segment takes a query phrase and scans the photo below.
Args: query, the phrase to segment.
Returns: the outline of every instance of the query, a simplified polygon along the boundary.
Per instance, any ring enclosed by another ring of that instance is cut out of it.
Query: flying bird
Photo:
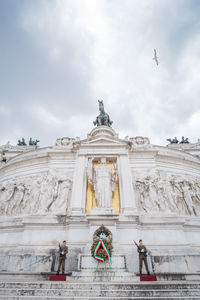
[[[154,59],[156,63],[158,66],[158,59],[156,49],[154,49],[154,54],[153,61]]]

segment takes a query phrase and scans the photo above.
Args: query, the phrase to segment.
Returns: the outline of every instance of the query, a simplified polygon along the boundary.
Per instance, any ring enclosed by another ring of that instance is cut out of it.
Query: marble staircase
[[[200,282],[179,281],[155,282],[136,283],[108,282],[101,283],[99,282],[79,282],[77,283],[67,282],[31,281],[27,282],[22,280],[17,282],[14,281],[0,282],[0,299],[5,300],[53,300],[57,299],[61,300],[68,299],[111,299],[141,299],[158,299],[162,300],[167,299],[171,300],[180,299],[178,300],[187,299],[189,300],[194,299],[200,299]]]

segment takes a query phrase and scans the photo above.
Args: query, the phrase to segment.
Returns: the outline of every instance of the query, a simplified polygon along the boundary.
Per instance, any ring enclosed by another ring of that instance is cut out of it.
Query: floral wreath
[[[94,232],[93,237],[93,243],[91,247],[91,253],[92,257],[98,261],[103,262],[107,261],[108,259],[109,264],[112,264],[111,258],[112,254],[113,247],[112,244],[112,235],[111,231],[107,229],[104,225],[102,225]]]

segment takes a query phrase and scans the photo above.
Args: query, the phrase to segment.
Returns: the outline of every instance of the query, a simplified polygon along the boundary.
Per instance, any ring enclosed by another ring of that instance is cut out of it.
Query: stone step
[[[52,282],[40,281],[42,282],[0,282],[0,300],[53,300],[60,299],[58,300],[71,299],[111,299],[115,300],[124,299],[158,299],[162,300],[167,299],[173,300],[177,299],[181,300],[182,299],[200,299],[200,282],[155,282],[151,283],[147,282],[135,283],[90,283],[92,282],[82,283]]]
[[[178,282],[174,281],[170,282],[169,281],[165,282],[166,281],[160,282],[148,282],[128,283],[120,282],[116,283],[110,282],[105,283],[97,282],[78,282],[74,283],[68,282],[53,282],[47,281],[33,282],[19,281],[21,282],[11,281],[0,282],[0,288],[11,289],[21,289],[19,288],[28,289],[56,289],[79,290],[83,289],[98,290],[105,290],[109,289],[114,290],[132,290],[143,289],[147,290],[148,289],[152,290],[152,289],[156,290],[161,289],[177,289],[175,290],[184,289],[200,289],[200,281],[194,282],[187,282],[183,281],[183,282],[178,281]]]
[[[68,277],[67,276],[67,281],[76,281],[78,280],[90,282],[95,281],[101,282],[103,281],[122,282],[128,282],[126,281],[132,282],[136,282],[140,281],[140,280],[139,276],[136,276],[127,272],[122,272],[124,273],[117,271],[118,272],[112,271],[107,271],[109,272],[103,271],[85,271],[81,272],[72,272],[72,276]]]
[[[0,272],[0,281],[7,281],[11,280],[14,281],[19,281],[23,280],[27,281],[32,282],[44,281],[49,280],[49,276],[56,273],[47,272],[45,273],[17,272]],[[164,273],[159,273],[155,275],[157,276],[157,281],[192,281],[190,282],[196,281],[200,281],[200,273]],[[114,271],[110,271],[107,273],[113,276],[108,277],[109,281],[118,282],[125,282],[129,281],[130,282],[134,281],[134,282],[139,280],[139,276],[135,276],[134,274],[127,272]],[[91,271],[85,270],[81,272],[70,272],[67,277],[67,282],[71,281],[73,282],[80,281],[85,281],[92,282],[94,278],[94,274],[95,274],[94,270]],[[106,276],[102,275],[101,271],[96,273],[96,275],[101,275],[96,277],[95,281],[98,282],[108,281],[107,280]],[[105,278],[106,280],[102,279]]]
[[[0,295],[13,296],[24,296],[47,297],[59,297],[57,296],[66,297],[75,297],[73,296],[80,297],[84,296],[97,297],[161,297],[159,296],[166,297],[174,297],[172,296],[181,297],[191,296],[195,297],[200,296],[200,289],[196,290],[187,289],[175,290],[177,289],[171,290],[143,290],[145,289],[136,290],[95,290],[86,289],[84,290],[50,289],[0,289]]]
[[[48,297],[50,296],[44,297],[38,296],[40,297],[34,296],[10,296],[0,296],[0,300],[44,300],[57,300],[55,299],[63,300],[67,300],[65,299],[72,300],[79,300],[77,299],[85,300],[90,299],[94,300],[98,300],[99,298],[107,300],[107,299],[112,300],[130,299],[149,300],[153,299],[162,300],[168,299],[171,300],[184,300],[182,299],[189,300],[195,300],[200,299],[198,295],[197,297],[191,296],[185,296],[187,297],[182,296],[178,297],[180,296],[167,297],[169,296],[163,297],[162,296],[156,297],[157,296],[149,297],[150,296],[144,297],[140,297],[142,296],[136,297],[112,297],[89,297],[91,296],[83,297],[78,297],[74,296],[72,297],[68,296],[62,297],[58,296]]]

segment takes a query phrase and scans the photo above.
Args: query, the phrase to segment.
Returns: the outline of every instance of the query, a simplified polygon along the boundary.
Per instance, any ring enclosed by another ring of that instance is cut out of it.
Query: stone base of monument
[[[137,282],[139,281],[139,277],[138,277],[133,273],[128,272],[126,265],[126,257],[123,255],[113,255],[111,259],[112,259],[112,264],[110,264],[106,261],[107,262],[100,262],[96,260],[90,255],[84,254],[80,254],[79,256],[79,260],[78,265],[79,271],[73,272],[72,271],[72,276],[68,279],[71,281],[78,280],[83,281],[108,282],[106,281],[124,282],[128,282],[133,281]]]
[[[98,215],[111,215],[115,213],[114,208],[100,208],[96,207],[98,208],[92,208],[91,213],[91,214]]]

